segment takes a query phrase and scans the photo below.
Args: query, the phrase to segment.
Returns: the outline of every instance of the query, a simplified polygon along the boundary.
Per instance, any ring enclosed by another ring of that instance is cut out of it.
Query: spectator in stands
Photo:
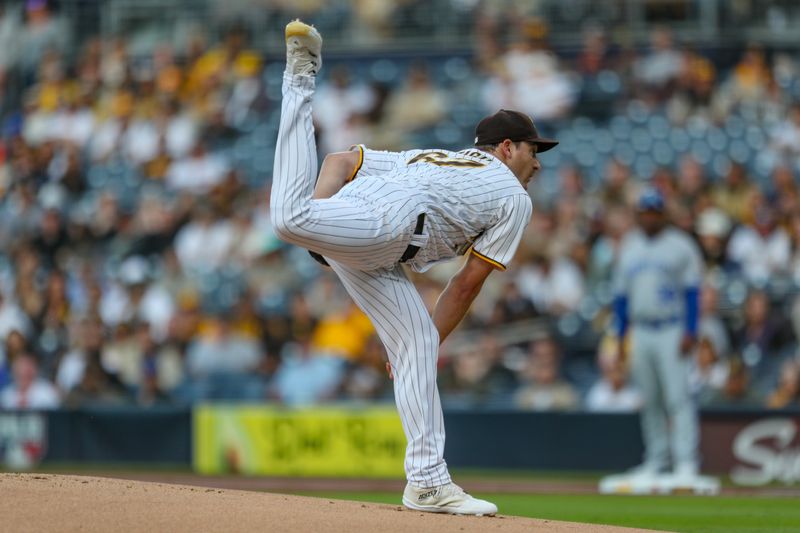
[[[186,214],[183,210],[189,207],[177,201],[171,202],[164,199],[159,188],[148,191],[142,191],[138,205],[130,220],[130,232],[132,240],[129,251],[133,256],[147,257],[161,254],[172,248],[175,235]]]
[[[791,249],[791,241],[789,235],[784,228],[778,225],[775,214],[770,206],[754,204],[752,208],[753,214],[751,223],[740,225],[732,234],[727,249],[727,254],[730,260],[740,265],[743,273],[749,282],[761,285],[771,279],[788,273]]]
[[[68,176],[61,179],[66,183],[79,178],[75,175],[80,169],[79,151],[88,144],[94,130],[96,119],[92,106],[94,102],[89,87],[76,88],[77,94],[69,98],[62,109],[57,113],[53,119],[54,130],[51,134],[56,135],[56,139],[64,142],[71,158],[69,160],[70,165],[65,171],[70,172]]]
[[[515,389],[517,382],[516,377],[512,371],[503,364],[503,350],[494,336],[489,333],[485,333],[463,350],[451,357],[440,378],[442,391],[468,404],[481,405],[491,400],[501,398]]]
[[[667,113],[673,123],[684,124],[689,117],[702,118],[709,122],[716,119],[714,105],[716,70],[712,62],[695,51],[686,48],[683,54],[682,65],[676,79],[676,89],[667,103]]]
[[[12,329],[6,336],[4,341],[2,350],[7,360],[12,361],[17,355],[30,352],[30,342],[24,333],[20,330]]]
[[[669,96],[677,79],[684,68],[684,55],[675,47],[672,32],[668,27],[662,26],[655,29],[651,34],[651,49],[649,53],[638,60],[634,66],[634,76],[642,84],[649,94],[655,95],[661,100]]]
[[[708,207],[700,212],[697,218],[695,231],[698,237],[706,268],[710,273],[715,274],[721,272],[731,272],[739,269],[727,255],[727,251],[732,224],[724,211],[716,207]]]
[[[101,355],[99,351],[90,350],[86,352],[85,365],[78,384],[71,389],[65,396],[64,404],[69,407],[78,407],[90,405],[122,405],[128,403],[131,399],[129,394],[116,376],[105,369],[101,360]]]
[[[733,69],[729,78],[720,88],[718,95],[722,109],[726,115],[736,106],[741,104],[748,105],[756,104],[767,96],[768,89],[772,76],[763,47],[755,43],[751,43],[744,52],[740,60]]]
[[[385,368],[387,364],[385,350],[378,336],[374,333],[367,341],[362,354],[358,359],[358,364],[351,364],[348,368],[347,374],[342,388],[343,392],[348,399],[363,400],[371,400],[381,398],[391,398],[391,383],[387,376]]]
[[[200,139],[185,158],[180,158],[171,163],[166,172],[166,184],[170,189],[180,192],[187,192],[197,195],[201,195],[208,192],[224,180],[230,169],[229,164],[223,156],[209,152],[204,142]]]
[[[119,142],[122,155],[135,167],[140,167],[153,160],[158,156],[161,149],[161,136],[156,123],[155,109],[144,109],[139,111],[132,117],[125,130],[120,136]]]
[[[292,342],[286,344],[281,355],[281,364],[274,376],[271,392],[271,397],[289,406],[303,406],[312,405],[335,398],[346,379],[346,362],[342,358],[314,350],[310,337],[307,335],[294,338]]]
[[[676,175],[677,180],[676,185],[676,196],[675,201],[687,207],[696,216],[710,206],[711,201],[710,194],[710,186],[703,166],[699,163],[695,157],[688,155],[681,158]]]
[[[763,400],[750,387],[750,374],[746,365],[740,358],[732,358],[727,362],[728,366],[727,377],[721,390],[715,392],[711,392],[708,397],[701,397],[699,400],[700,405],[708,407],[755,407],[761,404]]]
[[[637,194],[636,185],[632,178],[630,168],[621,161],[616,159],[611,159],[607,164],[603,174],[603,181],[597,194],[599,204],[609,207],[614,206],[623,206],[630,207]]]
[[[70,26],[65,19],[54,12],[52,3],[48,0],[25,0],[24,22],[17,46],[18,60],[23,71],[28,72],[34,71],[42,57],[48,50],[68,50],[72,38]]]
[[[39,317],[44,309],[45,301],[44,296],[38,286],[38,281],[44,269],[37,253],[27,246],[22,246],[15,256],[16,274],[14,293],[14,297],[20,308],[29,320],[33,317]]]
[[[729,168],[722,181],[712,188],[712,197],[715,205],[721,209],[736,222],[746,222],[751,210],[757,194],[757,189],[749,179],[744,166],[735,162],[730,164]]]
[[[104,345],[105,341],[102,322],[94,318],[86,317],[72,320],[69,325],[69,347],[60,359],[55,375],[55,382],[63,395],[68,396],[71,391],[80,385],[83,380],[89,360],[93,358],[101,360],[103,351],[109,351],[113,348],[111,343]],[[112,371],[116,371],[116,361],[106,362],[110,366]]]
[[[188,109],[180,107],[174,98],[169,98],[163,105],[163,113],[157,118],[163,139],[163,145],[164,153],[170,161],[187,157],[192,151],[198,140],[200,133],[200,126],[197,120]]]
[[[183,382],[184,377],[182,355],[174,343],[156,343],[153,338],[147,325],[140,324],[136,333],[140,355],[137,375],[132,376],[134,385],[137,403],[144,405],[151,405],[157,403],[168,403],[179,385]]]
[[[346,66],[338,65],[332,68],[329,83],[322,84],[315,95],[314,118],[320,129],[320,152],[325,153],[335,152],[350,149],[349,139],[341,140],[341,132],[355,116],[367,114],[375,103],[376,95],[372,87],[359,83],[353,83],[350,71]]]
[[[264,380],[260,374],[266,358],[258,340],[233,330],[232,318],[227,310],[220,309],[200,324],[198,334],[188,346],[186,354],[186,371],[191,378],[192,398],[197,399],[244,399],[255,400],[263,397]]]
[[[122,215],[118,200],[115,194],[110,191],[104,191],[97,195],[96,199],[91,205],[91,211],[88,216],[88,220],[84,220],[83,224],[86,238],[91,240],[92,245],[97,246],[101,251],[105,251],[117,236],[122,220]]]
[[[316,325],[312,333],[311,342],[313,352],[330,355],[352,361],[356,360],[364,351],[369,338],[374,334],[375,330],[368,318],[349,298],[337,311],[327,313]]]
[[[483,91],[484,108],[494,110],[499,107],[521,110],[535,117],[538,123],[549,123],[565,117],[574,104],[575,92],[569,79],[562,71],[557,58],[546,46],[542,39],[533,37],[515,42],[497,63],[495,75],[487,81]]]
[[[29,354],[19,354],[12,363],[12,373],[13,379],[12,384],[3,389],[0,393],[0,408],[5,409],[53,409],[58,407],[61,402],[57,389],[53,384],[39,376],[38,364],[35,357]]]
[[[800,155],[800,103],[795,103],[789,110],[788,114],[782,122],[773,129],[771,136],[771,148],[779,154],[783,156],[794,157]]]
[[[501,293],[495,304],[491,317],[487,326],[497,326],[535,317],[539,314],[534,306],[532,301],[521,293],[514,279],[504,282]]]
[[[766,192],[766,204],[774,207],[776,211],[776,215],[781,221],[785,221],[796,213],[800,211],[800,187],[795,178],[795,174],[789,165],[781,164],[776,167],[772,172],[770,185]]]
[[[189,222],[180,229],[175,237],[175,252],[184,272],[210,272],[220,267],[227,260],[234,243],[235,234],[233,225],[225,218],[214,212],[213,208],[207,203],[200,201],[193,210]]]
[[[800,361],[791,358],[784,363],[781,369],[777,386],[767,397],[765,407],[772,409],[779,409],[787,407],[795,407],[800,405]]]
[[[96,123],[89,141],[88,150],[90,160],[97,164],[110,162],[121,157],[120,151],[123,135],[129,124],[134,108],[134,96],[129,90],[122,88],[114,90],[102,104],[107,107],[100,115],[105,118]]]
[[[574,249],[576,245],[584,242],[589,232],[588,224],[584,216],[581,203],[577,198],[562,197],[557,200],[554,211],[556,227],[552,236],[552,242],[549,249],[553,255],[564,257],[569,256]]]
[[[556,230],[556,224],[555,213],[547,206],[542,206],[542,208],[533,212],[530,223],[523,234],[520,246],[520,251],[517,255],[516,261],[520,264],[528,264],[534,257],[546,254],[550,248],[551,244],[551,237]]]
[[[582,273],[573,261],[569,258],[564,256],[551,258],[546,254],[536,254],[531,262],[521,267],[516,279],[520,292],[528,298],[539,312],[558,316],[576,310],[584,294],[584,282]]]
[[[141,256],[131,256],[120,265],[118,273],[119,282],[112,285],[104,292],[100,307],[100,314],[105,324],[112,326],[125,322],[140,321],[150,326],[154,338],[161,341],[165,338],[169,322],[173,315],[175,307],[172,297],[159,282],[151,279],[150,264]]]
[[[689,376],[689,384],[691,393],[700,403],[704,403],[712,398],[720,397],[727,381],[730,368],[728,360],[719,356],[719,352],[715,349],[715,345],[708,337],[701,335],[693,358]]]
[[[581,212],[586,213],[592,206],[587,205],[588,201],[586,187],[585,178],[580,168],[573,165],[566,165],[559,168],[559,189],[556,199],[562,198],[577,201],[580,205]]]
[[[397,142],[405,144],[407,135],[439,124],[447,112],[449,106],[446,96],[431,80],[428,66],[421,62],[410,67],[407,74],[405,84],[390,94],[386,106],[386,113],[381,128],[386,130],[382,135],[392,132],[400,137]],[[373,132],[380,136],[382,132]]]
[[[48,176],[52,187],[57,188],[60,194],[74,200],[78,200],[85,191],[87,186],[81,165],[79,149],[75,146],[71,144],[65,144],[56,150],[56,152],[48,167]],[[70,125],[62,125],[63,129],[68,129]]]
[[[27,339],[19,330],[13,329],[5,336],[5,339],[0,347],[0,374],[3,376],[0,379],[0,389],[11,381],[11,366],[16,357],[31,351]]]
[[[5,342],[9,335],[15,330],[24,337],[30,334],[31,330],[31,325],[29,317],[23,311],[14,301],[9,299],[4,292],[0,290],[0,338]]]
[[[18,164],[27,167],[29,163],[27,161],[29,156],[25,154],[27,147],[18,149],[15,154],[12,150],[11,172],[16,182],[6,196],[3,216],[2,218],[3,226],[0,230],[5,248],[10,248],[13,243],[17,243],[18,239],[30,237],[36,232],[41,220],[42,208],[37,202],[33,181],[26,176],[17,173],[26,169],[13,168]]]
[[[744,361],[749,367],[771,364],[789,344],[794,340],[791,328],[787,323],[785,318],[773,312],[768,294],[762,290],[751,290],[744,304],[742,325],[733,331],[734,345],[741,353]]]
[[[589,286],[594,287],[598,284],[611,283],[613,268],[616,262],[623,237],[632,226],[633,222],[629,208],[619,206],[610,206],[602,213],[601,218],[602,229],[593,244],[590,253],[588,273]]]
[[[69,299],[66,292],[66,279],[62,272],[54,269],[50,271],[46,280],[44,305],[40,315],[35,320],[36,333],[32,341],[32,346],[38,358],[42,372],[46,375],[50,376],[54,374],[58,358],[66,349],[68,345],[67,325],[71,311]]]
[[[61,212],[55,208],[49,208],[42,215],[39,229],[31,243],[34,249],[42,260],[46,268],[56,267],[58,254],[64,250],[70,243],[70,239],[67,233],[65,223]]]
[[[180,353],[170,344],[159,345],[152,339],[149,326],[144,323],[125,323],[117,326],[113,338],[102,347],[101,360],[104,368],[116,376],[125,387],[137,396],[138,401],[146,404],[165,399],[167,393],[176,388],[183,378],[183,361]]]
[[[710,283],[706,282],[702,288],[700,298],[700,318],[698,330],[698,336],[702,339],[706,339],[711,343],[711,347],[719,358],[726,359],[731,351],[730,335],[727,328],[718,311],[719,294],[717,288]]]
[[[614,47],[609,41],[607,33],[600,27],[589,27],[582,32],[582,47],[576,62],[577,71],[584,76],[594,77],[602,71],[613,70],[616,65],[616,55]]]
[[[521,385],[515,393],[514,402],[515,406],[521,409],[538,411],[565,410],[575,409],[580,403],[574,387],[560,377],[560,354],[554,339],[546,338],[531,342],[529,347],[528,356],[524,367],[520,374]]]
[[[224,121],[227,126],[239,131],[248,129],[248,121],[258,120],[257,113],[265,107],[261,77],[262,69],[262,58],[255,51],[247,51],[243,53],[239,52],[229,68],[228,97],[224,109]]]
[[[600,378],[590,388],[585,399],[585,408],[591,412],[635,412],[641,408],[642,400],[640,393],[629,381],[629,373],[624,361],[620,361],[615,355],[617,351],[616,346],[617,340],[606,336],[606,341],[602,343],[598,352],[598,364],[601,374]]]

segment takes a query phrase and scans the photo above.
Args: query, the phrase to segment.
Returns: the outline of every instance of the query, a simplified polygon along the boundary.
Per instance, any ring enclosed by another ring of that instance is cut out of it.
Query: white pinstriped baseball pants
[[[316,150],[311,113],[311,102],[315,85],[314,78],[284,74],[282,112],[275,157],[270,207],[272,225],[281,240],[321,253],[328,261],[355,302],[372,321],[385,347],[393,370],[395,399],[408,444],[404,466],[408,481],[419,487],[433,487],[451,482],[447,467],[443,458],[445,437],[444,422],[436,380],[439,337],[438,332],[418,292],[398,262],[408,244],[408,228],[388,227],[384,213],[373,212],[368,205],[337,196],[330,199],[312,200],[317,170]]]

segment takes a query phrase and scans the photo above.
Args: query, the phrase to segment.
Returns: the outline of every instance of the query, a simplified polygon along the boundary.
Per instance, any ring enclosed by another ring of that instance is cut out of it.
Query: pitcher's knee
[[[427,324],[424,324],[417,343],[418,349],[420,349],[423,354],[437,354],[439,347],[439,333],[432,320],[429,320]]]
[[[270,218],[273,230],[278,238],[287,243],[296,243],[300,238],[307,219],[307,217],[304,211],[291,211],[279,209],[273,209],[270,213]]]
[[[426,336],[426,350],[430,350],[434,353],[438,353],[440,338],[438,330],[435,325],[431,320],[430,325],[430,334]]]
[[[439,333],[431,321],[431,330],[428,334],[424,328],[418,332],[415,331],[413,337],[409,338],[390,339],[386,347],[390,353],[403,357],[410,355],[414,357],[421,358],[433,356],[434,358],[438,354],[439,342]]]

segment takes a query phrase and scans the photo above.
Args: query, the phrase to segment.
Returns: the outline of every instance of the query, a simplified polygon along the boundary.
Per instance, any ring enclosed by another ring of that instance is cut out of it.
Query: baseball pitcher
[[[362,146],[326,156],[318,175],[311,107],[316,76],[322,64],[320,35],[314,28],[296,20],[286,26],[287,64],[283,80],[282,112],[277,144],[270,207],[271,221],[280,239],[312,251],[332,267],[358,306],[369,316],[386,348],[392,370],[396,404],[408,442],[404,467],[408,482],[402,499],[405,506],[416,510],[454,514],[493,515],[498,510],[494,504],[471,497],[452,482],[443,455],[445,436],[442,411],[436,381],[438,348],[464,316],[488,275],[495,269],[504,270],[514,254],[533,210],[526,186],[540,166],[536,154],[556,146],[556,141],[540,138],[531,119],[522,113],[504,110],[482,120],[476,129],[475,148],[455,152],[444,150],[414,150],[401,153],[374,151]],[[401,265],[423,272],[436,262],[467,254],[468,259],[440,296],[431,317]]]

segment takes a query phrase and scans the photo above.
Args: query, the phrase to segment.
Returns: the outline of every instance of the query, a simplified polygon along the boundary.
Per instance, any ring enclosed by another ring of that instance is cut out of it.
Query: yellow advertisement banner
[[[404,477],[403,464],[406,439],[397,413],[394,408],[385,407],[360,409],[324,408],[297,410],[263,406],[200,405],[195,407],[193,415],[194,467],[196,471],[205,474],[238,473],[254,475],[371,477]]]

